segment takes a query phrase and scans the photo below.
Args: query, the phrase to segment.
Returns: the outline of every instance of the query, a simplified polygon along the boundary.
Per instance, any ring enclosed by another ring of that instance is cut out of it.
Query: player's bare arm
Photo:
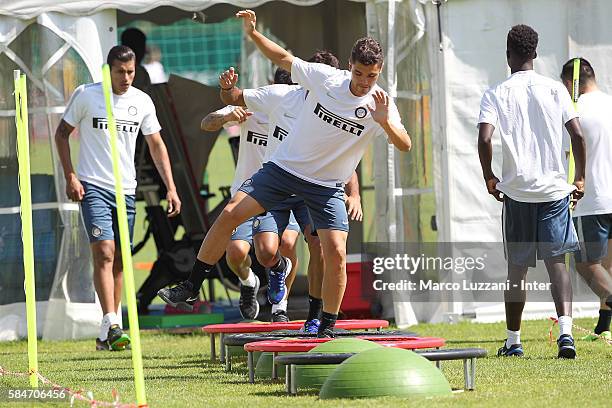
[[[385,93],[381,91],[376,91],[372,94],[375,104],[374,110],[372,107],[368,106],[373,120],[377,122],[385,131],[391,143],[392,143],[401,151],[408,152],[411,148],[411,139],[405,129],[394,126],[389,119],[389,96]]]
[[[169,158],[166,147],[159,132],[155,133],[150,135],[146,135],[145,141],[146,140],[154,163],[166,187],[167,191],[166,197],[168,204],[167,212],[169,217],[174,217],[180,213],[181,206],[181,202],[176,191],[176,187],[173,180]]]
[[[290,72],[293,60],[294,57],[286,50],[260,33],[256,29],[256,15],[254,11],[250,10],[243,10],[236,13],[236,17],[243,19],[243,24],[244,32],[250,37],[261,52],[276,65]]]

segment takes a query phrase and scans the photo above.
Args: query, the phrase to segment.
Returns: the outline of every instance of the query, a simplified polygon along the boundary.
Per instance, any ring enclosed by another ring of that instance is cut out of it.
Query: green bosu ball
[[[255,377],[260,378],[271,378],[272,374],[272,365],[273,353],[269,352],[262,352],[259,358],[258,358],[255,370]],[[277,374],[279,378],[284,378],[285,374],[285,365],[277,364]]]
[[[342,398],[356,398],[390,396],[397,396],[406,398],[415,397],[446,396],[452,394],[450,385],[442,373],[433,363],[413,352],[408,350],[389,347],[383,347],[362,352],[346,360],[332,372],[322,386],[319,396],[321,399]]]
[[[300,365],[296,366],[296,371],[294,380],[297,387],[301,388],[320,389],[327,378],[336,368],[338,364],[324,364],[322,365]],[[346,337],[337,339],[323,343],[310,350],[309,353],[357,353],[375,348],[381,348],[382,346],[375,342],[354,338],[350,338]]]

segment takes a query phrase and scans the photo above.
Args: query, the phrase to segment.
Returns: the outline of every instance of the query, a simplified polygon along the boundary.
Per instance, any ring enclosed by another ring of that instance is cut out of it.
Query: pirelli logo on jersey
[[[116,119],[116,125],[117,131],[132,133],[137,133],[139,126],[139,122],[124,120]],[[108,128],[108,122],[107,118],[98,118],[94,117],[92,125],[94,129],[107,130]]]
[[[259,146],[267,146],[267,135],[251,131],[247,131],[247,142],[249,142]]]
[[[274,131],[272,135],[280,141],[281,141],[287,136],[288,132],[287,130],[283,129],[278,126],[276,126]]]
[[[324,121],[342,130],[360,137],[364,129],[364,126],[360,124],[347,119],[337,115],[331,112],[325,108],[318,102],[314,110],[315,115],[316,115]]]

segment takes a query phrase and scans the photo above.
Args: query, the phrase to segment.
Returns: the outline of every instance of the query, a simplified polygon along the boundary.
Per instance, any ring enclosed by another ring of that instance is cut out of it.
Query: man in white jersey
[[[319,236],[323,252],[325,266],[322,291],[323,311],[318,336],[331,337],[346,285],[346,241],[348,229],[348,217],[344,201],[343,185],[351,176],[369,144],[376,137],[386,136],[399,150],[408,151],[411,147],[411,140],[402,124],[397,108],[384,91],[376,85],[383,63],[382,49],[376,40],[369,38],[359,39],[353,47],[348,72],[321,64],[308,63],[294,56],[255,30],[255,13],[250,10],[237,12],[237,17],[243,18],[244,30],[260,51],[276,65],[291,72],[292,80],[310,91],[309,96],[285,142],[281,144],[269,162],[250,179],[245,181],[239,191],[225,208],[204,241],[189,279],[170,289],[162,289],[158,293],[162,299],[176,303],[190,301],[197,284],[209,274],[213,264],[222,256],[225,244],[230,237],[233,228],[250,217],[272,208],[293,195],[300,197],[305,201]],[[233,88],[224,88],[223,92],[233,92]]]
[[[580,199],[584,179],[585,149],[579,123],[569,95],[562,84],[533,72],[533,60],[537,55],[538,34],[527,25],[516,25],[510,30],[507,37],[507,61],[512,74],[508,79],[486,91],[482,99],[480,108],[478,149],[484,178],[489,193],[503,203],[502,224],[508,267],[508,277],[511,289],[504,292],[508,338],[498,352],[498,356],[523,356],[523,350],[520,340],[520,328],[526,293],[521,284],[525,279],[528,268],[535,266],[536,258],[544,260],[550,278],[552,295],[559,319],[560,335],[558,341],[558,358],[575,358],[576,352],[571,332],[572,322],[571,313],[572,294],[570,278],[565,266],[565,254],[577,250],[579,246],[570,215],[570,195]],[[576,173],[573,185],[567,183],[562,146],[564,124],[570,135],[576,162]],[[491,137],[496,127],[501,137],[503,158],[501,182],[491,170],[492,153]]]
[[[90,239],[94,268],[94,285],[101,304],[103,315],[99,337],[96,342],[96,350],[123,350],[129,343],[129,337],[121,331],[119,309],[123,283],[123,271],[119,241],[114,179],[107,116],[101,82],[79,86],[73,94],[55,134],[57,150],[65,175],[67,196],[74,201],[80,202],[86,230]],[[135,53],[127,46],[114,46],[106,57],[110,70],[113,95],[113,109],[117,124],[119,150],[131,245],[133,237],[135,210],[136,173],[134,163],[134,150],[139,129],[144,134],[153,160],[167,188],[168,216],[173,217],[179,214],[181,206],[173,180],[167,151],[159,132],[161,128],[157,119],[154,104],[147,94],[131,86],[135,72]],[[79,131],[80,138],[79,161],[77,171],[73,168],[70,153],[69,136],[76,127]]]
[[[584,196],[577,204],[572,214],[581,247],[579,251],[574,254],[577,270],[601,301],[598,321],[594,330],[595,336],[589,334],[582,339],[592,341],[601,338],[612,340],[610,329],[612,310],[612,103],[612,96],[600,91],[597,85],[594,69],[586,59],[580,57],[580,63],[578,111],[585,140],[587,158],[584,191]],[[561,79],[570,93],[573,89],[573,72],[574,58],[564,64],[561,74]]]
[[[238,77],[233,68],[223,73],[220,78],[221,89],[235,86],[235,90],[231,93],[221,91],[221,97],[224,103],[245,106],[254,111],[262,111],[269,115],[270,124],[268,134],[268,142],[264,162],[269,161],[281,143],[285,142],[290,129],[294,126],[296,119],[301,111],[308,94],[307,90],[299,86],[273,85],[252,89],[239,90],[236,85]],[[265,220],[273,218],[280,229],[289,222],[290,216],[294,214],[300,225],[305,225],[303,233],[308,244],[310,255],[308,268],[309,296],[309,311],[303,330],[308,333],[317,333],[320,322],[322,302],[321,297],[321,286],[324,268],[320,243],[318,237],[312,234],[308,213],[304,201],[297,197],[293,197],[283,204],[272,210],[258,220]],[[360,203],[358,180],[355,173],[347,183],[347,206],[349,206],[349,214],[353,220],[361,220],[362,213]],[[328,51],[317,51],[308,61],[325,64],[336,68],[340,67],[336,57]],[[269,281],[282,280],[276,286],[282,286],[283,274],[271,269]],[[296,235],[288,237],[284,233],[283,242],[292,239],[291,245],[295,245]],[[279,256],[275,261],[275,266],[281,264]],[[287,301],[283,300],[278,304],[273,304],[273,310],[280,304]],[[278,252],[274,249],[273,256]]]

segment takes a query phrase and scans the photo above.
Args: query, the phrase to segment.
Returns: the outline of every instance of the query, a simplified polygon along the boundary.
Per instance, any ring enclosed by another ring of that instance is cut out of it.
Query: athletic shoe
[[[251,320],[255,320],[259,313],[259,304],[257,300],[257,295],[260,285],[259,277],[255,276],[256,281],[255,286],[249,286],[240,284],[240,289],[239,310],[241,315],[244,319]]]
[[[110,349],[110,347],[108,343],[108,340],[103,340],[105,341],[100,340],[100,338],[96,338],[96,351],[109,351]]]
[[[299,331],[300,333],[313,334],[317,334],[319,329],[320,323],[319,319],[311,319],[313,320],[309,320],[305,321],[304,325]]]
[[[558,347],[558,358],[575,359],[576,357],[576,350],[574,344],[574,340],[571,335],[564,334],[559,337],[557,341]]]
[[[598,335],[594,333],[591,333],[581,338],[581,340],[586,341],[596,341],[600,339],[609,340],[607,341],[612,341],[612,335],[611,331],[604,331]]]
[[[128,345],[129,345],[131,340],[127,334],[125,334],[119,326],[115,324],[111,326],[108,332],[108,337],[107,341],[111,349],[115,351],[125,350]]]
[[[335,338],[335,335],[332,329],[331,328],[327,328],[322,331],[318,331],[317,334],[317,338]]]
[[[286,264],[284,270],[279,272],[275,272],[268,268],[268,286],[267,295],[268,301],[272,304],[278,304],[284,299],[287,289],[285,282],[286,277],[291,270],[292,266],[291,260],[285,257]]]
[[[177,308],[184,311],[192,311],[195,303],[198,299],[198,290],[195,290],[192,283],[188,281],[184,281],[172,288],[164,288],[159,290],[157,294],[162,300],[173,307]]]
[[[289,319],[286,311],[281,309],[278,310],[272,313],[271,318],[271,322],[276,323],[285,323],[289,322]]]
[[[514,344],[509,347],[509,349],[506,345],[506,343],[504,340],[504,344],[498,351],[497,356],[502,357],[512,357],[510,356],[518,357],[522,357],[524,354],[523,349],[521,344]]]

